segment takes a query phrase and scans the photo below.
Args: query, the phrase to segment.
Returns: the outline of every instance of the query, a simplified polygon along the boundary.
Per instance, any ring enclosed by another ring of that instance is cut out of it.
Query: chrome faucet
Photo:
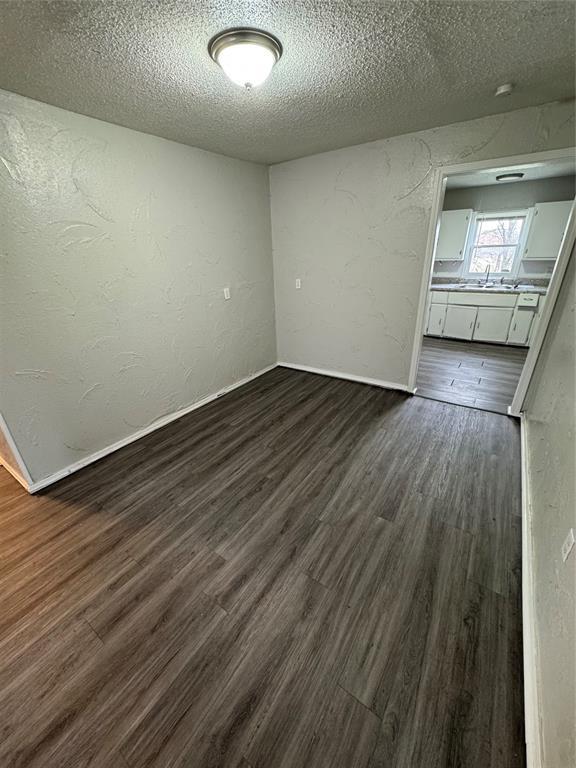
[[[489,279],[490,273],[490,268],[491,267],[487,266],[486,277],[484,283],[485,281],[485,285],[487,284]]]

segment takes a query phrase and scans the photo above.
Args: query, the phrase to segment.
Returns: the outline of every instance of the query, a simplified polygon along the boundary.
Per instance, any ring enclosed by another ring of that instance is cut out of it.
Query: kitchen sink
[[[449,291],[472,292],[512,292],[516,293],[531,292],[543,292],[534,286],[527,284],[518,284],[516,285],[495,283],[465,284],[451,284],[433,285],[432,290]]]
[[[501,291],[511,291],[515,290],[515,287],[511,285],[491,284],[483,284],[462,284],[446,287],[447,290],[454,290],[473,291],[473,292],[494,290]]]

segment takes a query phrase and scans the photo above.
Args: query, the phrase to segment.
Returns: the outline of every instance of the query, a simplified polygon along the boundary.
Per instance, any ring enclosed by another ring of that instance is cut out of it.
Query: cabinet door
[[[426,335],[434,335],[441,336],[443,332],[447,309],[446,304],[431,304],[428,317],[428,322],[426,330]]]
[[[478,307],[449,305],[447,309],[443,335],[449,337],[468,340],[472,338]]]
[[[457,260],[462,261],[464,257],[464,252],[468,231],[473,213],[471,209],[465,209],[461,210],[445,211],[441,215],[439,234],[435,256],[435,261],[450,260]]]
[[[571,201],[542,203],[535,205],[533,216],[524,253],[522,258],[527,260],[538,259],[555,260],[557,257],[572,205]]]
[[[527,345],[530,332],[534,316],[534,312],[529,309],[517,309],[514,312],[508,336],[508,342],[514,344]]]
[[[506,342],[508,338],[508,333],[512,316],[514,310],[506,308],[479,307],[475,325],[473,339],[479,341]]]

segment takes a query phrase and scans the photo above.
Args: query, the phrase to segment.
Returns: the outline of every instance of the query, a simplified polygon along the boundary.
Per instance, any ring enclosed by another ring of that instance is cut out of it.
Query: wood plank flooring
[[[417,382],[417,394],[423,397],[505,414],[512,401],[528,350],[527,348],[443,339],[425,336],[418,369]]]
[[[0,476],[0,765],[49,768],[177,766],[199,768],[524,768],[520,581],[520,501],[518,423],[506,417],[311,374],[277,369],[30,498],[5,471]]]

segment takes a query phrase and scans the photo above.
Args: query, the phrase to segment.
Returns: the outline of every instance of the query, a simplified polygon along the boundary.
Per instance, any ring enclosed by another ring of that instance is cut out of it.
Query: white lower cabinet
[[[508,336],[508,342],[512,344],[517,344],[524,345],[528,343],[530,332],[534,318],[534,312],[529,309],[525,309],[517,308],[514,312],[512,319]]]
[[[501,342],[506,342],[508,339],[508,333],[512,317],[514,310],[509,308],[479,307],[473,334],[473,339],[478,341]]]
[[[447,337],[470,340],[472,340],[478,307],[450,305],[447,308],[443,335]]]
[[[436,335],[440,336],[443,334],[447,308],[446,304],[431,304],[429,310],[428,321],[426,330],[426,334],[431,335]]]
[[[534,335],[544,297],[531,292],[518,294],[445,291],[431,291],[428,297],[426,335],[476,341],[529,346]]]

